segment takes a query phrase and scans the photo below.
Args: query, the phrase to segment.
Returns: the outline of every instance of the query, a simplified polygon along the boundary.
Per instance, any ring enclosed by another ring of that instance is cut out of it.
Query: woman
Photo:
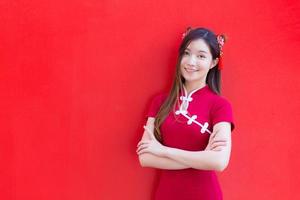
[[[141,140],[137,146],[137,152],[141,166],[157,168],[161,170],[159,182],[155,195],[155,200],[218,200],[222,199],[222,192],[215,171],[223,171],[227,166],[229,162],[231,149],[231,132],[234,128],[232,109],[230,102],[220,95],[221,65],[222,48],[226,38],[222,35],[216,35],[211,31],[205,28],[193,28],[189,27],[183,35],[183,40],[180,46],[175,76],[170,93],[161,93],[155,96],[149,109],[147,116],[147,123],[144,127],[145,131]]]

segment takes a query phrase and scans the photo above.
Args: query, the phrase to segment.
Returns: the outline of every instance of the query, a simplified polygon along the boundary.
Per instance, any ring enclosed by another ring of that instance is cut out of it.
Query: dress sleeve
[[[161,93],[162,94],[159,94],[153,97],[151,101],[150,106],[148,109],[147,114],[146,116],[149,117],[153,117],[155,118],[160,108],[163,103],[165,95]]]
[[[223,121],[230,122],[231,124],[231,131],[233,131],[235,127],[232,108],[231,103],[226,99],[222,97],[221,98],[217,100],[214,104],[212,108],[211,114],[212,120],[212,127],[217,123]]]

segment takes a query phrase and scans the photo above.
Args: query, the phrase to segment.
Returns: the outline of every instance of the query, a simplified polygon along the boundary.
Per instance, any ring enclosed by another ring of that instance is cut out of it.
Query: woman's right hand
[[[216,131],[214,134],[213,132],[210,136],[208,144],[205,149],[206,152],[206,150],[217,151],[221,151],[223,147],[227,145],[227,143],[226,139],[219,138],[215,135],[217,135]]]

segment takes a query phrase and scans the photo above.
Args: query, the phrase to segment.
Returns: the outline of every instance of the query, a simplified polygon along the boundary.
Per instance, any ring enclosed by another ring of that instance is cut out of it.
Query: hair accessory
[[[186,31],[182,34],[182,39],[184,39],[184,38],[192,29],[192,27],[187,27]]]
[[[226,39],[225,35],[221,34],[218,34],[217,36],[217,40],[219,47],[220,51],[220,55],[218,65],[218,69],[221,70],[223,69],[223,61],[222,63],[223,57],[223,51],[222,49],[226,40]]]

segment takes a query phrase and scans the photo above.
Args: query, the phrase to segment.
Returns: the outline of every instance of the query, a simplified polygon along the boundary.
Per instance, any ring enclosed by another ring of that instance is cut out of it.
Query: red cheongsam
[[[230,102],[223,97],[214,93],[207,84],[206,86],[191,91],[188,96],[185,86],[180,92],[180,105],[176,105],[175,110],[170,112],[160,128],[163,142],[163,145],[174,148],[177,148],[190,151],[200,151],[205,149],[208,143],[209,137],[213,130],[213,126],[217,123],[222,121],[231,122],[231,132],[234,128],[232,108]],[[170,170],[160,169],[159,183],[155,193],[155,200],[222,200],[222,192],[215,170],[201,170],[190,168],[187,169],[175,170]],[[153,98],[146,117],[155,117],[160,107],[166,98],[168,93],[160,93]]]

